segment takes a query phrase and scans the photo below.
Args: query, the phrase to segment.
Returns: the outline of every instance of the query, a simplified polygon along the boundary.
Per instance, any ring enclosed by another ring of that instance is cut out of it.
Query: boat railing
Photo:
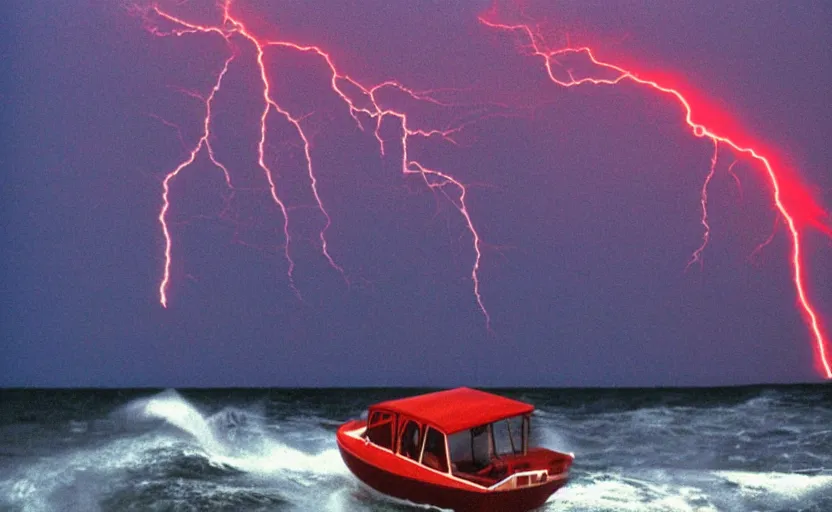
[[[539,485],[546,482],[548,478],[548,470],[531,470],[514,473],[493,485],[488,488],[490,490],[506,490],[532,486]]]

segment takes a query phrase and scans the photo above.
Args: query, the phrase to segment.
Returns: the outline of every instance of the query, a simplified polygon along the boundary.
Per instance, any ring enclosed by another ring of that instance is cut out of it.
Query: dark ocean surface
[[[361,486],[342,463],[335,442],[335,429],[346,419],[360,416],[371,402],[423,392],[411,389],[277,390],[0,390],[0,511],[198,510],[355,511],[401,511],[426,509],[390,500]],[[534,403],[538,408],[533,421],[537,441],[544,446],[577,454],[570,483],[554,495],[541,511],[832,511],[832,385],[727,388],[602,390],[512,389],[499,393]]]

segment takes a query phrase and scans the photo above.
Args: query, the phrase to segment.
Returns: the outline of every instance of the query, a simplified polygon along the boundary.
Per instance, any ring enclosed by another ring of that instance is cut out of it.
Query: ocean
[[[0,511],[165,511],[216,510],[239,511],[422,511],[428,508],[391,500],[359,484],[342,462],[335,443],[335,430],[344,420],[360,416],[372,402],[424,392],[416,389],[277,389],[141,390],[0,390]],[[761,511],[832,511],[832,386],[824,385],[684,389],[503,389],[496,392],[536,404],[533,426],[538,444],[576,454],[570,483],[551,497],[541,511]]]

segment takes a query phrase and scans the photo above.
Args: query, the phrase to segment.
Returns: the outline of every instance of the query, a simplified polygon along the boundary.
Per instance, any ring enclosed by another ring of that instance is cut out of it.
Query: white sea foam
[[[832,492],[832,475],[808,475],[796,473],[762,472],[727,471],[717,471],[715,474],[740,487],[740,492],[753,497],[767,495],[771,495],[794,500],[798,500],[810,494],[817,492]]]
[[[664,472],[654,471],[642,478],[606,473],[600,473],[589,475],[572,482],[550,498],[550,503],[557,505],[557,510],[581,511],[652,512],[716,512],[720,509],[710,502],[702,489],[695,485],[677,483]]]
[[[419,509],[440,512],[453,512],[452,510],[429,505],[416,503],[406,500],[399,499],[385,495],[356,480],[353,485],[350,485],[340,488],[328,496],[322,507],[326,512],[353,512],[357,510],[365,509],[367,502],[378,501],[383,503],[386,502],[397,507],[392,510],[401,510],[399,509],[410,510]]]
[[[9,487],[2,489],[12,503],[32,512],[60,510],[98,510],[101,487],[107,487],[107,481],[115,474],[127,469],[152,466],[158,462],[158,450],[171,447],[174,441],[161,438],[142,437],[115,440],[95,449],[86,449],[82,451],[72,451],[29,465],[20,467],[14,476],[6,483]]]
[[[775,509],[790,509],[812,497],[828,496],[832,489],[832,475],[809,475],[792,473],[770,472],[668,470],[637,471],[631,475],[601,472],[582,475],[574,480],[550,499],[553,509],[570,511],[663,512],[713,512],[729,510],[736,512]]]
[[[209,454],[212,460],[234,467],[247,472],[265,474],[279,472],[293,472],[320,475],[339,475],[348,474],[348,470],[344,464],[337,449],[326,449],[317,453],[308,453],[276,441],[271,441],[256,452],[230,456],[221,454]]]

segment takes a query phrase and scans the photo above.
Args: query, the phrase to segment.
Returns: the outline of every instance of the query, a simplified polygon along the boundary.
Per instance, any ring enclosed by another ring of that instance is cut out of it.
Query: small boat
[[[351,420],[338,428],[337,443],[344,462],[356,477],[370,487],[386,495],[416,503],[451,509],[460,512],[521,512],[537,508],[567,482],[574,455],[529,445],[533,405],[470,388],[459,388],[373,404],[369,407],[367,420]]]

